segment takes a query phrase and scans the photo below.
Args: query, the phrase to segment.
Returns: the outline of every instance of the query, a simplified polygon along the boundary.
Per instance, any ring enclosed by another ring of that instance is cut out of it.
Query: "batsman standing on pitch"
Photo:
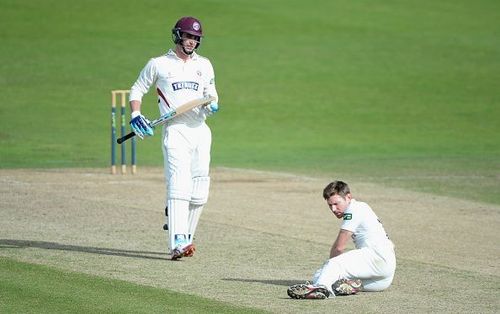
[[[330,252],[330,259],[314,274],[312,283],[300,284],[290,286],[287,291],[289,297],[297,299],[324,299],[337,296],[354,294],[360,291],[383,291],[391,285],[395,273],[396,261],[393,243],[388,237],[379,219],[369,205],[363,202],[356,201],[352,196],[348,184],[341,181],[335,181],[324,187],[323,196],[333,214],[339,219],[343,219],[340,230]],[[353,239],[356,249],[344,252],[349,237]]]
[[[164,172],[166,180],[166,223],[163,229],[168,230],[168,244],[172,260],[193,256],[195,249],[193,238],[202,210],[208,199],[210,181],[209,172],[211,141],[211,131],[204,121],[208,116],[218,111],[218,96],[215,85],[215,77],[212,64],[208,59],[197,54],[196,49],[200,46],[203,35],[202,26],[199,20],[193,17],[181,17],[172,29],[172,37],[175,47],[162,56],[150,59],[140,73],[130,92],[131,128],[141,139],[153,135],[153,130],[148,119],[141,114],[141,104],[143,95],[147,93],[151,86],[155,85],[158,98],[158,104],[161,115],[173,110],[186,102],[206,96],[213,96],[217,99],[206,106],[194,109],[176,117],[166,123],[163,129],[162,145],[164,160]]]

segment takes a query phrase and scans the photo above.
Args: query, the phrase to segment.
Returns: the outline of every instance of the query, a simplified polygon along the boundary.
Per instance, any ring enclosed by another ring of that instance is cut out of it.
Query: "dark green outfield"
[[[0,168],[56,167],[107,167],[110,162],[110,90],[129,88],[148,59],[163,53],[171,46],[170,29],[179,16],[192,14],[202,19],[206,36],[199,52],[210,57],[216,70],[221,110],[210,122],[214,134],[213,165],[279,170],[363,179],[398,186],[499,204],[500,110],[500,35],[500,2],[495,0],[399,1],[318,1],[260,0],[252,1],[206,0],[190,2],[156,1],[38,1],[0,0],[0,81],[1,91]],[[139,142],[138,165],[162,166],[159,136]],[[152,119],[158,115],[154,96],[147,96],[143,112]]]
[[[0,313],[146,313],[265,313],[265,311],[243,308],[195,296],[139,285],[117,280],[104,279],[98,277],[61,271],[45,266],[23,263],[0,257],[0,290],[1,294],[0,303]]]

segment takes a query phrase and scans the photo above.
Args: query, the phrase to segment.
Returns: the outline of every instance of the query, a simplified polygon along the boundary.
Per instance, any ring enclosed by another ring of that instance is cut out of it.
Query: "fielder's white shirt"
[[[353,233],[352,237],[356,248],[373,247],[393,246],[392,242],[390,241],[382,224],[377,216],[369,205],[363,202],[359,202],[354,199],[352,199],[349,206],[345,211],[343,221],[340,228],[349,231]]]
[[[206,58],[199,55],[194,52],[189,60],[185,61],[179,58],[171,48],[165,55],[151,59],[141,71],[137,80],[132,87],[130,93],[130,101],[135,100],[142,101],[143,95],[147,93],[152,85],[156,85],[156,89],[158,96],[158,103],[161,116],[170,110],[176,108],[189,101],[209,95],[218,98],[215,86],[215,80],[213,67],[210,61]],[[203,123],[206,118],[206,111],[196,108],[191,111],[176,117],[173,121],[189,124],[197,125]]]

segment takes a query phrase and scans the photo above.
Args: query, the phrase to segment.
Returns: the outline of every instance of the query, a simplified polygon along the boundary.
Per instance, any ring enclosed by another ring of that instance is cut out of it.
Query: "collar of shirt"
[[[167,56],[172,56],[180,60],[182,59],[178,57],[175,51],[176,50],[170,49],[169,50],[167,53]],[[198,58],[198,53],[197,55],[196,51],[193,51],[192,55],[191,53],[191,60],[197,60]]]
[[[348,206],[345,211],[346,212],[352,213],[352,210],[355,205],[354,205],[357,201],[353,198],[352,198]]]

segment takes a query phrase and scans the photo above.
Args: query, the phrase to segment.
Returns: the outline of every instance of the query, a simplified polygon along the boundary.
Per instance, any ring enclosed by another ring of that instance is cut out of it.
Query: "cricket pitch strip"
[[[336,236],[340,222],[330,213],[321,196],[322,188],[334,178],[303,177],[290,174],[214,167],[211,172],[212,183],[209,201],[202,215],[195,239],[197,250],[193,257],[174,262],[168,260],[166,234],[162,229],[164,219],[165,187],[162,168],[141,168],[137,175],[110,175],[108,169],[0,169],[0,256],[21,261],[46,265],[63,270],[119,279],[139,284],[193,294],[237,305],[262,309],[277,313],[331,312],[338,308],[345,312],[499,312],[500,257],[500,206],[377,186],[372,183],[349,181],[354,198],[368,202],[379,216],[396,247],[397,267],[394,283],[386,292],[367,293],[321,301],[290,300],[285,293],[289,285],[309,280],[316,269],[322,265]]]

